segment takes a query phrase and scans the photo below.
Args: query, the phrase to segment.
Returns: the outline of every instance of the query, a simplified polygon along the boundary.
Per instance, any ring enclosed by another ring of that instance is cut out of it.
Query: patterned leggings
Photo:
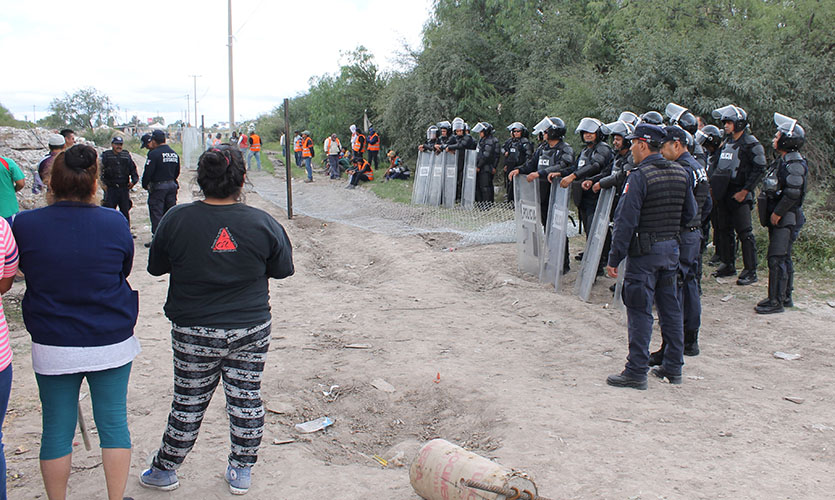
[[[155,467],[165,470],[177,470],[193,447],[204,415],[222,375],[227,408],[230,421],[231,452],[228,463],[234,467],[251,467],[256,461],[264,426],[264,410],[260,394],[261,379],[270,340],[271,322],[249,328],[229,329],[172,326],[172,344],[174,355],[174,398],[162,444],[153,461]]]

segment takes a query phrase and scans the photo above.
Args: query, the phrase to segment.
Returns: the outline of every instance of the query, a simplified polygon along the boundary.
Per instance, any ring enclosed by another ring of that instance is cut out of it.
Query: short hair
[[[92,202],[95,195],[93,189],[98,175],[97,156],[96,150],[90,146],[82,144],[77,144],[56,156],[50,171],[50,189],[52,201],[61,200]]]
[[[242,189],[246,169],[241,152],[236,148],[223,144],[216,148],[212,148],[203,153],[198,159],[197,182],[204,196],[212,198],[224,199],[232,196],[239,199]]]
[[[74,130],[67,128],[60,130],[59,134],[65,137],[66,139],[69,135],[73,135],[75,133]]]

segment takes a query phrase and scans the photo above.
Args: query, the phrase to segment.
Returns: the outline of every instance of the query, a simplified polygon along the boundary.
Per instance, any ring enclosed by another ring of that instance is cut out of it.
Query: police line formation
[[[564,139],[567,128],[561,117],[545,117],[531,129],[540,142],[534,146],[524,125],[516,121],[507,127],[512,136],[500,146],[490,123],[478,122],[471,130],[479,136],[477,143],[470,135],[469,127],[460,117],[431,126],[419,151],[412,203],[448,206],[483,207],[494,201],[493,179],[502,157],[508,201],[515,203],[519,268],[559,288],[560,276],[569,270],[567,230],[569,198],[577,208],[580,228],[587,235],[584,251],[575,258],[583,261],[575,284],[578,295],[587,301],[595,278],[606,273],[619,281],[613,287],[617,303],[627,309],[629,350],[625,371],[607,378],[609,385],[647,389],[647,372],[680,385],[683,355],[698,356],[702,259],[712,226],[715,252],[709,263],[718,266],[712,277],[736,276],[736,248],[741,247],[743,268],[735,282],[742,287],[757,282],[757,253],[751,217],[755,202],[760,224],[768,229],[768,296],[754,307],[758,314],[779,313],[792,306],[793,275],[792,245],[805,221],[802,205],[806,191],[808,166],[800,151],[805,141],[805,132],[796,119],[774,112],[775,133],[771,144],[779,156],[768,166],[764,147],[750,131],[747,112],[736,104],[712,110],[712,116],[722,127],[706,124],[687,108],[671,102],[665,108],[666,119],[656,110],[639,115],[624,110],[616,121],[604,124],[596,118],[582,118],[574,133],[581,134],[584,146],[577,156]],[[657,306],[663,343],[658,351],[649,353],[653,303]]]

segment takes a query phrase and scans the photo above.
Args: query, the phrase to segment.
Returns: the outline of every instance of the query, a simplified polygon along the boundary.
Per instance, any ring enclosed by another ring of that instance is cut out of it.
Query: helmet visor
[[[774,122],[777,126],[777,130],[787,136],[792,137],[794,132],[798,129],[797,120],[782,114],[774,112]]]
[[[630,111],[624,111],[619,115],[618,120],[629,124],[636,125],[640,118],[634,113]]]
[[[584,132],[591,133],[596,133],[600,129],[602,125],[600,121],[594,118],[584,117],[580,122],[574,133],[579,134]]]
[[[688,109],[675,103],[670,102],[666,107],[665,112],[666,116],[673,122],[678,122],[683,114],[688,111]]]
[[[472,129],[472,132],[477,134],[486,129],[482,122],[478,122]]]
[[[508,131],[513,131],[514,129],[522,131],[525,130],[525,126],[520,122],[516,121],[506,127]]]
[[[464,130],[465,128],[465,122],[460,118],[455,118],[452,122],[452,127],[453,131],[458,130]]]
[[[629,133],[628,128],[628,124],[625,122],[619,120],[614,122],[608,123],[601,126],[601,130],[604,135],[619,135],[625,138]]]
[[[545,117],[539,122],[534,126],[533,131],[536,134],[543,133],[550,127],[554,126],[554,124],[549,117]]]

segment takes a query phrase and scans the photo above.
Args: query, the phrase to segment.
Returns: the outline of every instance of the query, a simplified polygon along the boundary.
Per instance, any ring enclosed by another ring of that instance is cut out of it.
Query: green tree
[[[91,87],[76,90],[73,94],[65,93],[64,97],[53,99],[49,107],[53,114],[55,120],[66,126],[82,129],[92,129],[101,125],[106,125],[109,117],[117,109],[108,96]]]

